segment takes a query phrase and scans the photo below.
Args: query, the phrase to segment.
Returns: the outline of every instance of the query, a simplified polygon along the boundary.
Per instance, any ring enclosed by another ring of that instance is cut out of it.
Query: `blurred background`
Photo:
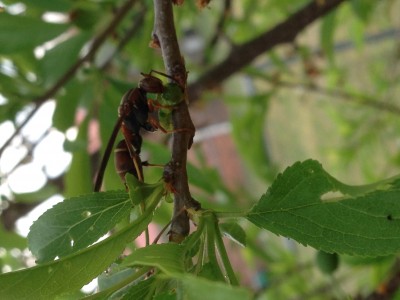
[[[311,158],[319,160],[330,174],[348,184],[366,184],[400,173],[400,123],[400,36],[400,0],[347,0],[331,13],[314,22],[299,34],[293,42],[276,46],[210,89],[205,87],[188,103],[196,130],[195,142],[189,153],[188,173],[193,197],[202,203],[203,208],[212,208],[224,211],[244,211],[260,198],[279,172],[295,162]],[[65,198],[92,192],[95,173],[117,117],[117,110],[122,94],[139,83],[141,72],[164,71],[161,53],[149,47],[154,17],[152,1],[85,0],[77,1],[64,0],[4,1],[0,1],[0,193],[0,273],[34,265],[34,260],[27,249],[26,237],[31,223],[45,210]],[[242,283],[266,297],[277,299],[326,299],[368,295],[399,269],[396,257],[361,258],[349,257],[326,257],[312,249],[267,232],[261,232],[253,225],[242,222],[248,239],[245,247],[227,241],[234,267]],[[188,1],[175,9],[176,30],[188,72],[189,88],[239,46],[266,32],[312,1],[273,0],[257,1],[211,1],[203,10],[193,1]],[[165,164],[169,159],[169,136],[159,132],[144,134],[142,158],[156,164]],[[111,158],[105,176],[103,190],[124,189]],[[148,167],[145,171],[145,182],[155,182],[161,178],[162,168]],[[155,221],[162,226],[171,218],[171,207],[163,207],[163,213]],[[5,143],[16,132],[16,137]]]

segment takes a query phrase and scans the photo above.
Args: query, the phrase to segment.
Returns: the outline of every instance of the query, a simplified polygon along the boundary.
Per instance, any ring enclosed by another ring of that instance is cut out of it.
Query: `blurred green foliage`
[[[194,114],[218,101],[226,107],[228,118],[218,119],[222,114],[215,112],[218,122],[228,122],[238,155],[232,159],[242,162],[243,169],[236,170],[242,177],[232,188],[218,170],[225,166],[212,165],[204,150],[207,140],[196,143],[191,151],[195,159],[187,166],[193,196],[205,207],[228,211],[243,211],[250,208],[272,182],[278,172],[297,161],[311,158],[319,160],[333,177],[350,184],[360,184],[378,181],[398,173],[400,163],[398,110],[393,109],[400,105],[400,54],[398,12],[400,8],[400,0],[348,0],[329,15],[314,23],[298,36],[294,44],[280,45],[225,81],[218,89],[205,92],[194,105]],[[127,89],[137,86],[142,71],[146,73],[153,69],[163,71],[163,62],[159,51],[149,48],[153,22],[152,0],[135,2],[129,11],[91,59],[82,65],[51,97],[57,103],[53,118],[53,129],[66,134],[72,128],[78,131],[77,136],[64,141],[65,150],[72,154],[71,166],[60,175],[62,184],[49,178],[45,188],[30,194],[16,194],[7,186],[11,173],[1,171],[1,194],[0,207],[3,223],[7,224],[7,210],[22,215],[15,207],[22,203],[38,203],[57,193],[70,197],[90,192],[97,165],[93,148],[93,123],[97,124],[103,150],[117,118],[117,110],[121,97]],[[25,111],[37,103],[88,50],[99,33],[107,27],[117,10],[124,2],[119,0],[79,1],[24,1],[2,0],[0,16],[0,123],[18,124]],[[390,272],[396,256],[370,259],[339,259],[338,268],[329,276],[322,276],[315,259],[316,251],[257,228],[248,222],[240,223],[246,234],[246,247],[230,246],[232,253],[239,253],[240,261],[232,263],[242,272],[238,276],[243,284],[259,294],[261,299],[326,299],[326,295],[344,299],[346,295],[369,294]],[[189,84],[227,56],[236,47],[273,27],[310,1],[211,1],[208,8],[199,11],[194,2],[186,0],[183,6],[175,7],[175,24],[189,76]],[[24,238],[0,227],[0,271],[4,272],[30,266]],[[166,143],[149,141],[146,136],[142,155],[151,162],[162,164],[167,162],[170,156]],[[112,157],[105,175],[104,189],[108,190],[124,188],[114,170]],[[163,205],[154,220],[162,226],[170,220],[171,206]],[[145,174],[146,181],[153,183],[161,179],[162,169],[146,168]],[[18,165],[24,165],[32,159],[32,142],[24,138],[18,146],[31,149]],[[180,279],[192,293],[193,278]],[[239,240],[242,245],[243,237],[240,229],[234,228]],[[197,129],[207,128],[209,124],[199,121]],[[208,283],[201,282],[199,289],[207,289]]]

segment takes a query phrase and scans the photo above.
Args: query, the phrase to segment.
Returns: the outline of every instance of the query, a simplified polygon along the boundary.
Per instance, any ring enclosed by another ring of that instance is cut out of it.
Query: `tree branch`
[[[13,139],[19,134],[21,130],[30,120],[36,113],[39,109],[45,102],[47,100],[55,95],[69,80],[73,78],[75,74],[84,63],[91,60],[97,51],[100,47],[105,41],[110,34],[112,34],[117,26],[122,20],[136,1],[137,0],[129,0],[117,10],[111,22],[98,36],[93,39],[92,45],[88,53],[78,60],[76,61],[74,65],[70,67],[58,81],[42,95],[36,98],[32,101],[35,105],[34,109],[30,112],[23,122],[17,127],[15,131],[0,149],[0,156]]]
[[[197,100],[204,90],[214,88],[229,77],[253,61],[258,56],[270,50],[274,47],[280,44],[292,42],[299,33],[314,21],[333,10],[347,0],[329,0],[319,1],[313,0],[306,6],[298,11],[278,25],[257,37],[245,43],[234,48],[226,59],[205,73],[194,83],[188,87],[189,98],[193,101]]]
[[[164,176],[170,178],[174,189],[174,211],[171,224],[170,235],[170,240],[176,242],[182,241],[189,233],[190,228],[188,214],[182,212],[183,208],[198,207],[198,203],[192,199],[189,189],[186,169],[187,155],[187,151],[191,145],[195,129],[190,116],[187,105],[187,99],[184,100],[172,111],[172,116],[174,128],[185,129],[185,131],[181,131],[173,133],[172,150],[172,156],[171,160],[166,166],[164,172]],[[181,55],[177,39],[174,23],[172,5],[172,0],[154,0],[155,18],[153,37],[154,44],[161,47],[166,73],[176,80],[181,86],[186,87],[187,72]]]

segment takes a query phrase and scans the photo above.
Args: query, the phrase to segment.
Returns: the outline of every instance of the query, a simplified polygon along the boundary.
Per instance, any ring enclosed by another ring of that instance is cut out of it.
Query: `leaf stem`
[[[199,249],[198,258],[195,270],[195,274],[198,275],[200,272],[203,265],[204,259],[204,251],[206,246],[205,243],[205,237],[203,236],[201,236],[201,244]]]
[[[247,211],[243,212],[216,212],[214,213],[217,219],[221,219],[238,218],[245,218],[247,214]]]
[[[227,254],[225,246],[223,242],[221,233],[218,224],[218,219],[215,218],[214,224],[215,240],[216,245],[221,259],[225,270],[229,280],[232,285],[238,286],[239,284],[230,262],[229,258]]]
[[[213,267],[213,271],[217,274],[215,274],[217,278],[221,278],[226,279],[226,278],[223,273],[226,273],[222,271],[217,257],[216,250],[215,245],[216,247],[216,241],[215,228],[213,224],[213,220],[210,218],[206,221],[207,223],[207,233],[206,240],[207,250],[207,254],[209,262]]]
[[[150,243],[149,231],[148,227],[147,227],[144,232],[145,232],[145,244],[147,247]],[[145,212],[145,203],[142,201],[140,204],[140,206],[142,214],[146,213]]]
[[[184,252],[186,252],[193,247],[197,240],[199,240],[205,228],[205,223],[203,219],[204,218],[200,218],[196,231],[190,236],[185,241],[185,248]]]

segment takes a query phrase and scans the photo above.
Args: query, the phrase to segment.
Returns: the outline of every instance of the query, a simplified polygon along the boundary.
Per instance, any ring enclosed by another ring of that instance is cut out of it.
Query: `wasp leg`
[[[126,124],[122,124],[121,129],[122,132],[124,136],[127,148],[129,152],[131,158],[136,170],[138,180],[142,182],[144,181],[143,171],[142,167],[142,163],[139,156],[141,149],[142,139],[139,133],[130,131],[125,125]]]

